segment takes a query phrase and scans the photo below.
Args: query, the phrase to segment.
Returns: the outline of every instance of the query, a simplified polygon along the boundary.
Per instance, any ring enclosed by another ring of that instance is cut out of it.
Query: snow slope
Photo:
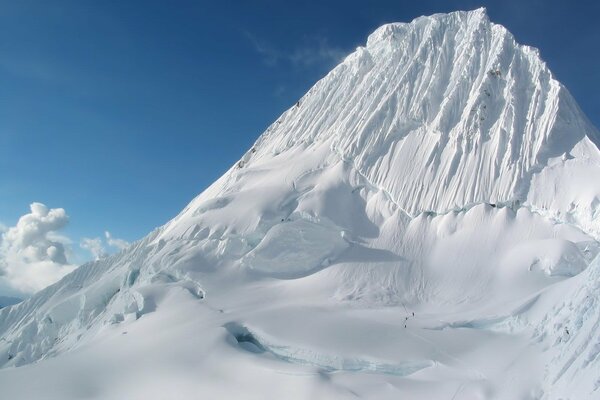
[[[600,397],[598,273],[600,228],[600,153],[594,143],[599,136],[565,88],[555,80],[535,49],[517,44],[506,29],[489,21],[483,8],[469,12],[442,14],[382,26],[263,133],[252,148],[226,174],[191,202],[178,216],[120,254],[85,265],[24,302],[0,311],[0,383],[6,398],[104,399],[275,398],[547,399]]]

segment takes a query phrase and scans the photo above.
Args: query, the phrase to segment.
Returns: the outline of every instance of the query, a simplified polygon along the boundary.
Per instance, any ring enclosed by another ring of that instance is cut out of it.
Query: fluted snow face
[[[587,135],[593,135],[594,128],[588,124],[564,87],[554,79],[535,49],[517,44],[506,29],[489,21],[483,9],[470,12],[458,12],[419,18],[408,24],[403,23],[384,25],[369,36],[366,47],[361,47],[317,84],[292,108],[270,127],[257,143],[257,158],[272,152],[278,153],[299,145],[319,146],[325,143],[335,152],[350,162],[374,184],[388,191],[400,207],[412,214],[423,210],[443,211],[479,202],[505,202],[526,199],[532,175],[542,169],[551,157],[557,157],[570,150]]]

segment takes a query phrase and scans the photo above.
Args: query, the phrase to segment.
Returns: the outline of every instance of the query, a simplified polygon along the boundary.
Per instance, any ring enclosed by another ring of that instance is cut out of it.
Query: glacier
[[[23,302],[0,310],[0,385],[4,398],[93,399],[285,398],[470,399],[592,399],[600,397],[600,256],[600,166],[599,135],[567,90],[552,74],[536,49],[518,44],[507,29],[490,21],[484,8],[416,18],[413,22],[385,24],[278,118],[224,175],[191,202],[180,214],[119,254],[86,264]]]

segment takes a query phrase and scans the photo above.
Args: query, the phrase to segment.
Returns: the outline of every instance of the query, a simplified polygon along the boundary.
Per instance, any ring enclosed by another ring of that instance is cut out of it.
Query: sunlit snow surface
[[[208,398],[279,399],[600,399],[600,246],[600,154],[593,142],[599,136],[564,87],[552,77],[535,49],[518,45],[503,27],[490,23],[482,9],[420,18],[408,24],[386,24],[269,127],[242,159],[171,221],[120,254],[85,265],[23,303],[0,311],[0,397],[10,399],[179,399]]]

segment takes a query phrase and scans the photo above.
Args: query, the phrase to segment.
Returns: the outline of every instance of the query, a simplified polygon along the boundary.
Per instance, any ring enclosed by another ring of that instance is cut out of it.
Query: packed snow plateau
[[[121,253],[83,266],[24,302],[0,310],[0,385],[6,399],[182,399],[205,398],[284,399],[589,399],[600,398],[600,153],[596,145],[599,136],[564,86],[555,79],[535,48],[519,45],[504,27],[490,22],[484,9],[431,16],[382,26],[269,127],[230,170],[194,200],[179,215]]]

